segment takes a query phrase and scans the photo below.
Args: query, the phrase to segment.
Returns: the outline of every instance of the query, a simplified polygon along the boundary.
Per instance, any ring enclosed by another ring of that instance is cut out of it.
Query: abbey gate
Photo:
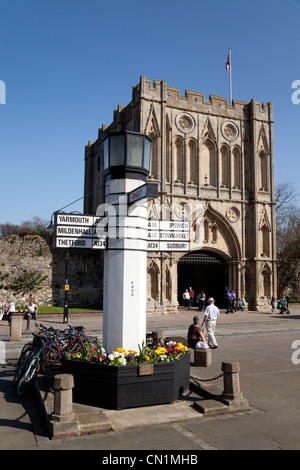
[[[107,132],[126,130],[144,133],[152,138],[151,170],[148,180],[159,183],[159,198],[148,203],[148,219],[189,220],[191,228],[190,252],[148,252],[147,283],[147,311],[174,312],[182,303],[182,295],[185,289],[191,287],[197,293],[204,291],[207,296],[213,296],[218,306],[223,307],[226,288],[234,290],[248,308],[261,310],[269,308],[270,298],[276,291],[275,201],[274,184],[273,122],[272,103],[247,102],[235,100],[229,105],[226,98],[210,95],[208,102],[202,93],[187,90],[183,97],[177,88],[167,86],[165,81],[153,81],[141,76],[139,84],[132,88],[132,101],[125,107],[119,106],[114,112],[113,122],[108,126],[103,125],[95,142],[89,142],[85,150],[85,192],[84,211],[89,214],[96,213],[97,207],[104,202],[104,184],[101,140]]]

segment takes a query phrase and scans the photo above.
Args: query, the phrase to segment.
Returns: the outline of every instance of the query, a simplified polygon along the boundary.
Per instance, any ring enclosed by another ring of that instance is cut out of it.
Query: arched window
[[[262,235],[262,255],[270,257],[270,233],[269,228],[265,225],[263,225],[261,229]]]
[[[188,182],[195,183],[197,182],[196,163],[196,144],[193,140],[188,143],[188,168],[189,172],[188,177]]]
[[[170,146],[170,127],[167,120],[166,131],[166,169],[165,167],[166,173],[166,181],[169,182],[171,181],[171,165]]]
[[[259,176],[260,184],[259,189],[263,191],[267,191],[269,190],[268,185],[268,171],[267,160],[267,156],[264,151],[263,149],[259,154]]]
[[[152,261],[149,266],[147,272],[147,297],[150,298],[157,300],[159,299],[158,278],[159,270],[156,264]]]
[[[269,269],[266,267],[265,267],[261,274],[262,280],[262,296],[269,298],[271,297],[271,275]]]
[[[222,146],[220,152],[220,185],[223,187],[228,187],[229,185],[229,166],[228,149],[226,146]]]
[[[176,172],[176,176],[175,180],[182,182],[184,181],[183,174],[184,169],[183,160],[183,145],[181,140],[180,139],[176,139],[175,144],[175,156]]]
[[[234,148],[233,151],[233,187],[236,188],[240,189],[240,151],[238,148]]]
[[[156,135],[157,134],[151,134],[148,136],[152,139],[151,154],[150,171],[150,175],[157,179],[159,178],[158,165],[158,153],[159,155],[158,148],[158,144],[159,140]]]
[[[216,186],[216,169],[215,148],[213,143],[209,138],[203,142],[201,146],[200,159],[200,179],[201,185],[207,185]]]
[[[172,291],[171,279],[171,275],[170,271],[168,267],[166,267],[166,292],[165,290],[166,299],[169,301],[171,301]]]

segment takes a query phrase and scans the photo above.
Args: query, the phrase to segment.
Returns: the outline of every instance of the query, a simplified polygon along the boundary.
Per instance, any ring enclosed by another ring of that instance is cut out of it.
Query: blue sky
[[[248,2],[241,0],[150,0],[0,0],[0,79],[6,84],[6,104],[0,104],[0,146],[1,170],[0,199],[1,203],[0,222],[20,223],[36,216],[49,220],[52,213],[83,196],[84,160],[84,148],[89,140],[96,140],[99,127],[112,121],[113,111],[120,104],[125,106],[131,101],[132,87],[138,83],[141,74],[153,80],[166,80],[168,85],[179,88],[183,95],[186,89],[204,93],[207,100],[210,94],[228,97],[228,73],[225,69],[225,62],[229,47],[232,51],[232,76],[233,98],[248,101],[254,98],[261,102],[273,102],[276,182],[291,182],[300,193],[299,123],[300,104],[292,104],[292,83],[300,78],[300,35],[299,30],[300,0],[255,0]],[[82,210],[82,200],[65,210]]]

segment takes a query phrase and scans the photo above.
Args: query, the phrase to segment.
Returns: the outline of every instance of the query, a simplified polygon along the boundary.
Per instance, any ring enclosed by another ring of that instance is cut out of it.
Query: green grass
[[[47,306],[39,306],[38,311],[38,313],[63,313],[64,309],[63,307]],[[102,312],[102,309],[96,308],[89,308],[75,307],[71,307],[73,308],[68,308],[68,310],[70,313],[75,312],[87,312],[85,313],[92,312]]]

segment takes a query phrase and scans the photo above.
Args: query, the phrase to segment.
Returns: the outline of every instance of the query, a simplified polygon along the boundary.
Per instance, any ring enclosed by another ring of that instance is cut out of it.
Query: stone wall
[[[45,239],[37,236],[30,236],[20,237],[16,235],[0,238],[0,303],[13,299],[16,306],[27,305],[31,298],[37,305],[50,305],[63,306],[65,294],[64,288],[66,269],[66,249],[54,249],[48,245]],[[103,267],[103,253],[93,252],[89,250],[69,249],[68,270],[68,279],[70,287],[69,294],[69,306],[102,307]],[[17,291],[10,288],[12,283],[25,272],[31,272],[40,273],[42,277],[47,277],[42,282],[39,289],[35,289],[30,292],[21,290]]]

